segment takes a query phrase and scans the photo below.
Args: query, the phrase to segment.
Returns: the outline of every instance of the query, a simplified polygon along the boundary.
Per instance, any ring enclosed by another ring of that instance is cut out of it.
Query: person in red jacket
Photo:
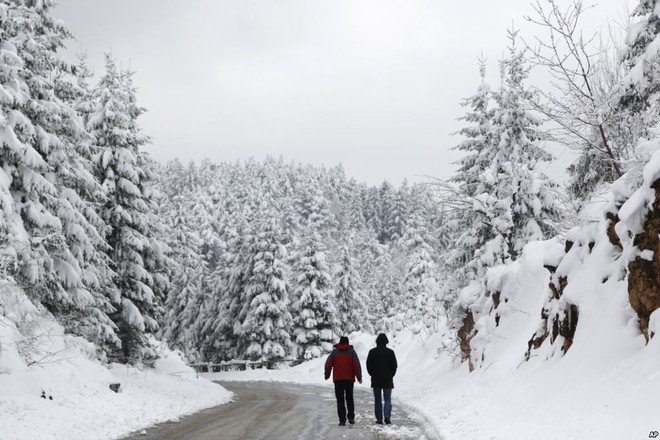
[[[329,377],[332,370],[339,421],[339,426],[345,426],[347,418],[350,424],[355,424],[355,418],[353,391],[355,379],[362,384],[362,375],[360,361],[352,345],[349,345],[348,337],[342,336],[337,344],[326,360],[324,374],[326,381]]]

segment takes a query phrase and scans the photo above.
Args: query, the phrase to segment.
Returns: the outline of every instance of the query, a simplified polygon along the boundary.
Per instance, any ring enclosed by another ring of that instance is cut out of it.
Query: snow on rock
[[[481,439],[498,440],[579,440],[594,438],[610,440],[648,438],[650,432],[660,430],[656,401],[660,391],[660,338],[652,337],[647,344],[628,297],[627,252],[632,246],[632,237],[624,237],[622,246],[614,245],[608,236],[609,220],[603,216],[601,221],[569,230],[564,238],[531,243],[524,248],[521,258],[510,264],[491,268],[483,285],[473,284],[461,293],[461,301],[474,315],[474,330],[469,344],[475,369],[471,373],[467,362],[461,362],[454,350],[447,350],[447,332],[413,332],[408,329],[389,337],[399,362],[399,370],[395,378],[393,422],[401,405],[416,411],[429,430],[445,440]],[[215,373],[211,377],[224,380],[263,380],[332,385],[322,380],[324,358],[320,358],[286,369]],[[374,346],[375,335],[352,334],[350,338],[363,364],[369,349]],[[649,316],[648,335],[656,335],[660,330],[660,313],[656,310]],[[365,382],[357,387],[369,386],[369,379],[365,372]],[[371,399],[355,405],[373,405]],[[330,402],[327,411],[335,411]]]
[[[624,225],[633,233],[637,234],[642,231],[647,212],[655,198],[655,190],[653,187],[655,183],[660,177],[660,139],[654,139],[650,141],[641,142],[636,151],[638,156],[642,158],[645,164],[642,171],[642,176],[643,180],[641,186],[631,195],[627,199],[619,211],[619,217]],[[619,181],[637,180],[626,176]]]
[[[182,415],[230,401],[232,394],[220,386],[198,377],[193,370],[186,366],[179,355],[162,346],[157,348],[160,355],[154,369],[139,369],[122,365],[103,366],[94,360],[94,349],[89,343],[79,338],[65,335],[62,328],[49,317],[48,313],[35,307],[22,292],[4,282],[0,305],[0,438],[16,440],[81,439],[115,439],[153,424],[176,419]],[[121,383],[120,393],[115,393],[109,387],[112,383]]]
[[[650,339],[649,325],[651,314],[660,307],[660,281],[657,276],[660,264],[660,192],[660,138],[640,143],[637,151],[640,156],[647,159],[641,174],[642,178],[640,186],[623,204],[620,209],[618,215],[621,221],[615,227],[616,232],[623,244],[623,256],[621,260],[626,264],[628,295],[628,300],[637,317],[639,322],[638,326],[647,341]]]
[[[523,360],[528,341],[537,330],[540,311],[543,307],[550,274],[546,267],[558,264],[562,250],[562,246],[557,239],[531,243],[523,249],[521,258],[511,264],[499,266],[489,269],[486,279],[486,294],[469,306],[474,316],[476,333],[470,341],[472,364],[478,368],[516,368]]]

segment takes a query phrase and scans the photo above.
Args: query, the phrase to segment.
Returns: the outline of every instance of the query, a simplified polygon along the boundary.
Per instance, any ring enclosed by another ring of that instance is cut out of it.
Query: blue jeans
[[[391,416],[392,407],[391,398],[392,388],[378,388],[374,387],[373,392],[375,400],[375,416],[377,420],[382,421],[384,416],[388,420]],[[383,406],[383,399],[384,401],[384,409]]]

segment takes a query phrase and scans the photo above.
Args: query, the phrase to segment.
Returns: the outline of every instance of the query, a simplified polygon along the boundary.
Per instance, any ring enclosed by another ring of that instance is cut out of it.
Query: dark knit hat
[[[376,340],[376,344],[379,345],[385,345],[389,343],[389,341],[387,337],[384,333],[380,333],[377,337]]]
[[[341,336],[339,340],[339,344],[349,344],[349,340],[347,336]]]

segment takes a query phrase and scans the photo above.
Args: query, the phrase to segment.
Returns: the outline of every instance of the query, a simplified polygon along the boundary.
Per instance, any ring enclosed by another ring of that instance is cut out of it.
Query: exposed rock
[[[528,342],[528,349],[525,354],[525,358],[528,360],[530,358],[532,349],[538,349],[547,338],[549,334],[547,329],[548,325],[549,311],[545,306],[541,311],[541,318],[542,322],[540,327]],[[549,288],[553,298],[559,298],[560,294],[551,277],[549,284]],[[555,273],[557,268],[556,266],[550,266],[546,265],[545,268],[549,271],[551,275]],[[572,242],[570,246],[566,245],[564,249],[572,247]]]
[[[552,330],[550,342],[552,344],[556,341],[559,334],[559,316],[560,315],[556,314],[552,322]]]
[[[566,304],[565,312],[563,317],[557,316],[556,322],[558,322],[558,332],[564,339],[562,350],[565,354],[572,345],[574,336],[577,326],[579,314],[578,307],[572,304]]]
[[[463,360],[467,360],[469,364],[469,370],[470,372],[474,370],[474,366],[471,357],[471,353],[470,342],[473,337],[475,333],[474,328],[475,323],[474,318],[472,311],[468,310],[463,320],[463,324],[459,330],[458,335],[460,344],[460,348]]]
[[[648,342],[649,338],[648,326],[651,313],[660,307],[660,193],[660,179],[651,186],[655,191],[655,199],[644,223],[643,232],[634,237],[634,243],[641,251],[649,250],[654,253],[650,260],[639,256],[629,264],[628,288],[630,304],[638,316],[640,329]]]
[[[501,294],[502,293],[498,291],[493,293],[492,292],[493,309],[497,309],[500,303]]]
[[[559,299],[562,295],[563,291],[567,285],[567,278],[565,277],[559,277],[558,281],[558,285],[556,284],[551,280],[549,284],[549,288],[552,294],[552,299]]]
[[[527,360],[530,357],[532,349],[538,349],[543,343],[547,338],[549,334],[547,328],[547,321],[548,319],[547,310],[543,309],[541,316],[542,320],[542,324],[540,328],[532,337],[528,342],[528,349],[525,355]],[[542,328],[542,332],[540,331]]]
[[[528,349],[526,353],[526,359],[530,358],[532,349],[538,349],[544,342],[548,335],[547,330],[544,325],[544,332],[540,334],[535,334],[528,342]]]
[[[564,276],[556,277],[552,276],[548,286],[549,287],[550,297],[541,312],[541,326],[528,342],[528,349],[525,355],[527,360],[531,355],[531,350],[540,348],[549,336],[552,345],[557,340],[559,336],[563,336],[562,350],[564,353],[570,348],[577,325],[578,315],[578,311],[577,307],[562,300],[563,293],[568,284],[568,279]],[[565,248],[566,252],[570,251],[574,246],[573,242],[567,241]],[[553,276],[557,267],[551,266],[544,266]],[[556,310],[557,308],[564,313],[555,313],[554,317],[550,317],[551,310]]]
[[[618,247],[622,250],[622,245],[620,239],[615,231],[615,227],[620,220],[617,214],[609,212],[606,214],[606,218],[609,222],[607,229],[607,236],[611,244]]]

